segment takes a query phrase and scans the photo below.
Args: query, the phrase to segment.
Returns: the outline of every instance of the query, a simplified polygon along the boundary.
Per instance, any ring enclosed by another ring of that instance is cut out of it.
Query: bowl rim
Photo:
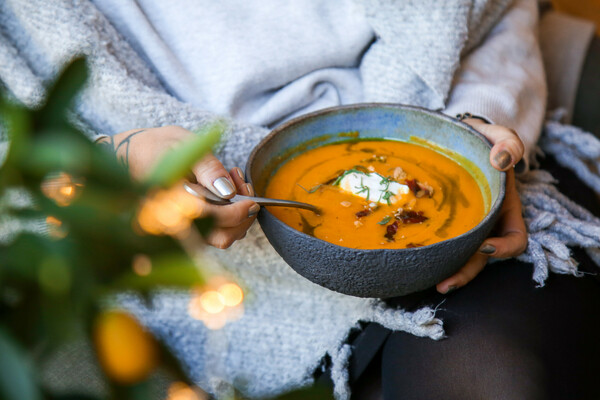
[[[492,143],[484,136],[474,128],[460,120],[439,112],[422,107],[395,103],[382,103],[371,102],[367,103],[359,103],[329,107],[298,116],[277,126],[255,146],[247,160],[246,169],[246,176],[249,182],[253,185],[252,177],[250,169],[253,160],[264,144],[290,126],[324,115],[345,110],[377,108],[391,108],[417,111],[462,127],[481,140],[491,149]],[[343,249],[349,251],[372,254],[377,253],[397,252],[412,253],[448,245],[452,242],[462,240],[480,227],[487,224],[491,219],[496,218],[505,198],[506,192],[506,172],[499,170],[500,176],[500,186],[498,196],[483,219],[474,227],[460,235],[431,244],[419,247],[395,249],[358,249],[331,243],[292,228],[276,217],[265,207],[261,207],[260,214],[266,213],[279,225],[289,232],[299,234],[306,239],[315,240],[322,245],[330,246],[334,249]]]

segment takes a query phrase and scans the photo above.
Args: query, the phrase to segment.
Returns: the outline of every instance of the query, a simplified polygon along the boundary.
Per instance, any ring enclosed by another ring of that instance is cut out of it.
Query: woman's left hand
[[[490,162],[494,168],[507,172],[506,189],[505,199],[500,214],[500,218],[495,228],[496,237],[487,238],[479,249],[457,273],[436,285],[437,292],[445,293],[463,286],[472,280],[485,266],[489,257],[504,258],[517,256],[524,252],[527,246],[527,233],[521,210],[521,203],[515,184],[514,165],[521,160],[524,150],[523,145],[515,131],[502,126],[488,124],[478,119],[468,119],[463,121],[477,130],[489,139],[493,145],[490,155]]]

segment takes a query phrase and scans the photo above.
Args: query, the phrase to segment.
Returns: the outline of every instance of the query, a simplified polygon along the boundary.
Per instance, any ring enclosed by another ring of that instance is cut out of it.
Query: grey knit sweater
[[[238,277],[249,292],[243,318],[217,331],[210,331],[187,314],[188,293],[157,292],[150,307],[129,296],[123,296],[122,303],[171,348],[184,364],[191,377],[203,387],[215,393],[225,392],[230,384],[242,387],[246,395],[253,397],[268,396],[311,383],[313,371],[318,368],[324,356],[329,353],[333,362],[332,374],[337,398],[349,398],[346,364],[352,348],[344,343],[350,329],[358,326],[358,321],[375,321],[389,328],[438,339],[445,335],[433,308],[425,308],[413,313],[387,308],[377,300],[355,298],[332,292],[311,283],[295,274],[272,249],[258,227],[254,226],[245,239],[226,251],[211,250],[209,254],[223,271]],[[26,2],[8,1],[0,2],[0,80],[17,99],[32,107],[43,101],[44,89],[64,63],[77,52],[87,54],[91,68],[91,78],[76,107],[77,123],[90,133],[111,133],[137,127],[177,124],[191,129],[214,120],[218,116],[197,106],[174,97],[155,73],[118,33],[101,12],[88,0],[47,2],[35,0]],[[502,15],[510,1],[393,2],[380,0],[361,2],[367,19],[376,33],[377,40],[366,51],[359,67],[366,100],[408,103],[439,109],[445,106],[462,56],[473,50]],[[529,249],[521,258],[535,263],[534,278],[541,285],[549,271],[578,274],[566,245],[579,244],[589,248],[592,255],[598,255],[599,222],[553,189],[550,177],[539,171],[527,174],[520,184],[526,219],[533,233]],[[267,128],[232,121],[217,154],[227,166],[243,165],[250,150],[267,132]],[[20,222],[1,220],[0,239],[5,243],[20,230],[40,231],[39,221]],[[571,147],[576,151],[580,146],[576,134],[571,134]],[[559,142],[563,136],[559,131],[552,139]],[[17,196],[4,201],[26,201]]]

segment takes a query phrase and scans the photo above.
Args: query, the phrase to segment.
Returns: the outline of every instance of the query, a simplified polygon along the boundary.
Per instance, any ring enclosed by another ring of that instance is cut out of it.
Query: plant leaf
[[[63,127],[66,123],[66,111],[79,91],[86,81],[88,76],[88,72],[85,59],[81,58],[77,58],[72,61],[62,72],[54,84],[50,91],[45,105],[37,113],[37,121],[39,125],[43,126],[47,129],[53,127]],[[32,133],[41,133],[38,129]]]
[[[26,399],[37,400],[42,398],[41,394],[34,379],[30,366],[25,359],[23,352],[12,339],[5,330],[0,328],[0,398],[8,400],[19,400]]]
[[[166,154],[156,165],[145,182],[151,186],[158,186],[165,187],[170,186],[187,175],[192,166],[216,144],[221,136],[225,128],[224,123],[216,123],[206,127],[200,131],[194,136]]]

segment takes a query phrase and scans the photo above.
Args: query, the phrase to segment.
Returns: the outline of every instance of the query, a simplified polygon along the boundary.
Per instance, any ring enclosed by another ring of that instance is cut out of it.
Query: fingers
[[[507,176],[506,196],[501,210],[500,219],[497,226],[499,237],[487,238],[479,250],[480,253],[498,258],[505,258],[517,256],[524,252],[527,246],[528,240],[526,227],[522,215],[522,211],[520,199],[515,184],[514,171],[508,171]]]
[[[230,171],[231,178],[232,177],[237,189],[237,192],[243,195],[250,196],[254,196],[254,191],[251,184],[246,183],[245,179],[244,174],[240,168],[236,167]]]
[[[227,249],[236,241],[245,237],[247,231],[254,221],[260,209],[259,205],[249,200],[247,200],[224,206],[219,206],[206,203],[203,209],[203,215],[212,215],[216,220],[216,227],[211,233],[206,240],[208,244],[220,249]],[[229,174],[235,186],[237,192],[243,195],[254,196],[254,191],[251,185],[245,182],[245,178],[241,169],[236,167],[231,170]]]
[[[245,200],[228,205],[215,205],[208,203],[204,203],[203,206],[201,217],[210,216],[215,217],[215,225],[220,228],[231,228],[236,227],[246,222],[249,218],[253,220],[260,209],[259,205],[249,200]]]
[[[222,249],[227,249],[236,241],[244,238],[247,231],[253,222],[255,218],[251,218],[240,226],[233,228],[221,228],[213,230],[210,234],[206,240],[208,244],[217,248]]]
[[[526,227],[523,219],[520,199],[516,188],[514,171],[510,170],[507,173],[506,196],[500,213],[500,217],[497,227],[498,236],[486,239],[476,254],[472,256],[462,268],[457,273],[436,285],[437,292],[445,293],[463,286],[474,278],[485,266],[489,257],[502,258],[514,257],[524,252],[527,246],[528,241]]]
[[[219,160],[211,154],[208,154],[191,169],[194,174],[198,183],[207,188],[217,195],[224,198],[232,198],[236,193],[236,187],[232,178]]]
[[[461,287],[465,285],[481,272],[487,263],[488,257],[487,255],[477,253],[470,258],[467,262],[457,273],[436,285],[436,290],[440,293],[444,294]]]
[[[464,121],[476,129],[492,142],[493,146],[490,155],[490,162],[494,168],[503,171],[510,169],[522,159],[524,152],[524,146],[517,133],[513,130],[504,126],[489,124],[479,120],[470,119]]]

